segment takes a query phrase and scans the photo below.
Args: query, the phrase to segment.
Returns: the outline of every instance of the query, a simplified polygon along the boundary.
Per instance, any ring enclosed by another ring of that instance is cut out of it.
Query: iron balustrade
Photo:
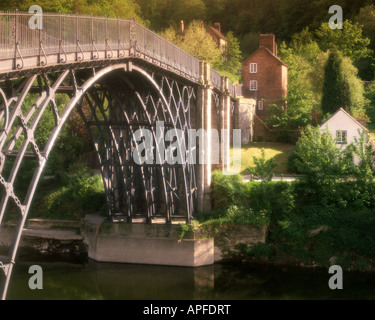
[[[200,61],[165,39],[136,22],[132,20],[69,14],[43,13],[42,17],[43,29],[33,29],[29,27],[30,18],[35,14],[24,12],[6,12],[0,12],[0,61],[13,59],[12,69],[14,70],[51,64],[54,60],[49,57],[58,55],[57,63],[78,62],[85,60],[120,58],[130,55],[133,48],[133,55],[141,54],[146,59],[159,62],[167,67],[187,75],[197,82],[199,81],[200,71]],[[221,89],[221,75],[211,68],[211,82],[215,88]],[[235,90],[230,82],[230,92],[234,94]],[[29,59],[26,66],[25,59],[35,57],[39,59]],[[4,62],[4,68],[8,68]]]
[[[212,69],[210,71],[210,80],[213,86],[217,88],[221,89],[221,76],[216,70]]]
[[[236,93],[235,90],[236,87],[230,82],[228,82],[228,87],[229,93],[233,96],[235,96]]]

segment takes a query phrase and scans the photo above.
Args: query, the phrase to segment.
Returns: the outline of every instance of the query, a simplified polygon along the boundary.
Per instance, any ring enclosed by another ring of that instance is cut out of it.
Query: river
[[[235,264],[217,264],[208,267],[192,268],[104,263],[98,263],[91,260],[83,264],[42,262],[21,262],[16,264],[8,293],[7,299],[14,300],[155,300],[228,300],[266,299],[279,300],[302,299],[375,299],[375,274],[344,272],[343,281],[343,290],[331,290],[328,286],[329,279],[332,275],[328,274],[328,270],[298,270],[264,267],[251,267],[247,265]],[[28,285],[29,278],[28,269],[33,263],[41,266],[43,270],[43,290],[31,290]]]

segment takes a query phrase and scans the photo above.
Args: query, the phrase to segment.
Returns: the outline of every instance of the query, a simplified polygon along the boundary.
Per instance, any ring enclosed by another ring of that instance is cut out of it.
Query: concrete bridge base
[[[115,224],[109,223],[104,223],[102,219],[97,216],[87,216],[85,222],[84,233],[85,241],[88,246],[88,257],[99,262],[110,262],[174,266],[195,267],[210,265],[214,264],[214,239],[179,239],[179,229],[177,224],[149,224],[139,223],[126,224],[119,223]]]

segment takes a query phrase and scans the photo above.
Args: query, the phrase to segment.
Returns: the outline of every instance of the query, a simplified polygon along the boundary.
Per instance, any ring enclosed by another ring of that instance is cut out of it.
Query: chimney
[[[185,32],[184,27],[184,21],[182,20],[181,19],[180,28],[181,35],[184,35]]]
[[[214,24],[214,28],[220,32],[221,34],[221,24],[219,22],[215,22]]]
[[[275,40],[275,36],[272,34],[261,34],[259,40],[259,46],[267,48],[273,55],[277,56],[277,46]]]

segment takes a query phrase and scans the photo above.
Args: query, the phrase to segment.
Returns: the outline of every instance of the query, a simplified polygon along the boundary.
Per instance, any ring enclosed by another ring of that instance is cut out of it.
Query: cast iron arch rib
[[[180,153],[188,148],[186,139],[190,125],[190,103],[195,97],[194,88],[174,80],[170,83],[165,75],[153,75],[139,66],[125,63],[107,66],[99,70],[81,70],[81,79],[77,78],[76,72],[68,70],[57,73],[36,74],[12,84],[11,91],[1,87],[2,106],[0,113],[2,128],[0,132],[0,183],[2,195],[0,206],[0,224],[5,215],[10,198],[19,211],[18,227],[15,233],[9,256],[0,266],[5,275],[2,298],[5,298],[22,233],[36,188],[53,147],[62,128],[72,111],[77,108],[84,122],[89,129],[96,128],[96,137],[93,130],[89,130],[99,159],[102,176],[105,183],[108,216],[112,221],[123,218],[129,222],[140,217],[150,223],[154,218],[163,217],[168,224],[174,218],[181,218],[181,212],[186,221],[190,221],[195,211],[195,174],[194,165],[184,162],[180,164],[169,164],[160,160],[160,151],[157,143],[154,152],[160,163],[136,165],[131,158],[131,152],[138,150],[139,142],[133,137],[136,129],[150,129],[154,142],[158,139],[156,129],[156,121],[163,121],[168,128],[183,130],[183,139],[176,134],[177,147]],[[35,171],[24,196],[20,199],[14,187],[21,165],[28,156],[35,160]],[[55,120],[54,126],[44,146],[40,149],[35,134],[45,112],[52,112]],[[68,83],[70,99],[61,112],[58,111],[55,96],[59,90],[66,90]],[[141,182],[147,208],[137,208],[135,186]],[[32,106],[24,113],[23,109],[25,99],[32,94],[38,94]],[[90,111],[87,116],[80,107],[84,100],[88,103]],[[8,175],[2,175],[7,164],[13,165]],[[162,190],[163,198],[157,200],[156,190]],[[104,147],[105,154],[101,155],[99,151],[99,143]],[[16,146],[24,136],[20,148]],[[8,159],[15,158],[14,163]],[[135,87],[134,83],[142,84]],[[167,86],[166,92],[162,87]]]

